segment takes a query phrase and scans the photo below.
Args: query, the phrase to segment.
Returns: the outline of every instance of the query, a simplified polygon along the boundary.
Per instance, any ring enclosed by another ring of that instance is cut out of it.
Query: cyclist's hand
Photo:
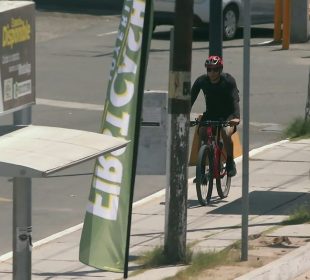
[[[240,123],[240,119],[236,118],[232,119],[229,121],[230,126],[235,126],[239,124]]]

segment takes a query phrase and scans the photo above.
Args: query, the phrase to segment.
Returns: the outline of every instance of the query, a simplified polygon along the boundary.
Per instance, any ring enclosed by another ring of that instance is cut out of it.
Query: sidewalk
[[[250,198],[249,235],[256,234],[271,228],[287,217],[292,210],[310,198],[309,192],[310,182],[310,139],[293,142],[284,141],[250,152]],[[197,201],[194,183],[190,182],[188,191],[187,236],[187,243],[197,242],[193,251],[220,250],[241,239],[241,215],[242,211],[241,196],[242,176],[241,161],[240,158],[237,162],[238,175],[233,178],[231,190],[228,198],[224,200],[218,200],[214,196],[212,205],[205,207],[200,207]],[[103,272],[91,267],[86,266],[78,261],[78,249],[81,231],[81,226],[77,226],[72,233],[62,236],[47,243],[33,248],[32,261],[32,279],[36,280],[51,279],[55,280],[78,279],[122,279],[123,274],[117,273]],[[165,212],[164,198],[164,190],[152,196],[135,204],[133,209],[130,254],[131,260],[143,252],[151,250],[156,246],[163,245]],[[304,246],[281,258],[267,268],[263,267],[255,270],[240,279],[272,279],[271,274],[279,279],[294,279],[300,274],[304,273],[310,269],[310,255],[309,246]],[[129,279],[140,280],[144,279],[157,280],[174,275],[178,271],[185,268],[183,266],[167,267],[149,270],[131,277],[132,272],[139,270],[137,264],[129,262]],[[12,258],[8,259],[0,263],[0,280],[12,279]],[[291,270],[293,261],[298,264],[295,270],[289,274],[284,272],[279,275],[278,269],[283,266]]]

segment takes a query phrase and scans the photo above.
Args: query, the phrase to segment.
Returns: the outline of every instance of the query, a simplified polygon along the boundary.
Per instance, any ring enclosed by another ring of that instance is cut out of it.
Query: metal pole
[[[192,36],[192,20],[193,0],[177,0],[175,9],[176,13],[176,20],[172,43],[172,57],[170,67],[168,101],[168,116],[170,128],[170,133],[168,143],[169,148],[167,171],[166,214],[164,253],[171,263],[185,262],[186,258],[186,240],[187,218],[187,169],[189,138],[190,100],[190,91]]]
[[[305,112],[305,120],[306,122],[309,118],[310,121],[310,67],[309,69],[308,84],[308,94],[306,103]]]
[[[284,50],[288,50],[289,48],[290,43],[291,25],[291,0],[284,0],[283,13],[283,34],[282,49]]]
[[[243,149],[242,172],[242,237],[241,260],[245,262],[248,258],[248,224],[249,202],[249,127],[250,85],[250,41],[251,31],[250,4],[250,0],[244,0],[244,38],[243,77],[243,119]]]
[[[281,42],[282,36],[282,26],[281,28],[282,22],[282,15],[283,9],[282,0],[275,0],[274,11],[274,41],[277,42]]]
[[[19,177],[17,178],[13,178],[13,280],[30,280],[32,268],[31,262],[32,254],[31,255],[32,247],[32,217],[31,219],[32,212],[31,199],[32,193],[31,182],[31,178],[23,177]],[[31,124],[31,106],[24,109],[13,113],[14,125],[26,125]]]
[[[210,0],[210,13],[209,34],[209,55],[215,55],[223,57],[222,56],[222,48],[223,34],[223,30],[222,1],[214,0]]]

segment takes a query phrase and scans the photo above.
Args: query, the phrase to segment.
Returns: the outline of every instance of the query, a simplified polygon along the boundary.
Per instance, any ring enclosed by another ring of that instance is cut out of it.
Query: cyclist
[[[219,56],[209,56],[205,63],[207,74],[202,75],[196,79],[191,89],[191,107],[194,104],[201,89],[205,97],[206,111],[203,113],[202,120],[229,120],[230,126],[223,128],[221,133],[227,154],[226,168],[228,176],[235,176],[237,172],[235,163],[233,157],[233,143],[231,137],[233,133],[235,133],[240,120],[239,93],[235,79],[229,74],[223,72],[223,59]],[[206,139],[206,127],[199,127],[199,137],[201,140]]]

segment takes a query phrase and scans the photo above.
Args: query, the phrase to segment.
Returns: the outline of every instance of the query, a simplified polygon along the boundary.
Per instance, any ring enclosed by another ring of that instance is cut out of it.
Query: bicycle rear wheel
[[[213,185],[213,181],[212,168],[209,168],[213,165],[211,164],[212,158],[212,152],[206,145],[202,145],[199,151],[198,157],[198,161],[196,167],[196,188],[197,196],[199,203],[203,206],[207,205],[210,201],[212,193]],[[208,156],[209,164],[206,164],[206,159]]]
[[[217,179],[216,177],[216,185],[218,194],[221,199],[222,197],[222,199],[227,197],[229,193],[231,184],[231,177],[227,175],[226,166],[226,160],[221,150],[221,152],[218,164],[219,175]]]

